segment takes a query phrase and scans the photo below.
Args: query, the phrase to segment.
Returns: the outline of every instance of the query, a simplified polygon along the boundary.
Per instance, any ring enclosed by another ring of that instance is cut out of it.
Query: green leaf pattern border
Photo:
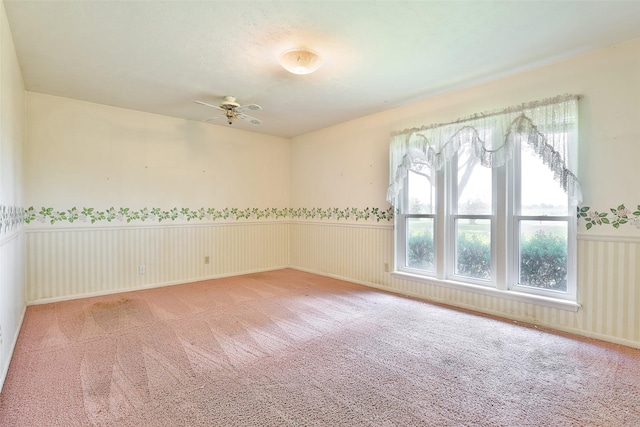
[[[348,207],[344,209],[332,208],[267,208],[263,209],[253,208],[240,209],[236,208],[226,208],[222,209],[208,208],[193,209],[185,208],[172,208],[168,210],[157,208],[145,208],[138,210],[127,208],[109,208],[105,210],[99,210],[92,208],[85,208],[79,209],[75,207],[62,211],[48,207],[44,207],[38,210],[31,206],[25,212],[24,222],[29,223],[35,222],[55,224],[63,222],[72,223],[80,222],[93,224],[100,222],[123,222],[130,223],[134,221],[151,222],[188,221],[245,220],[276,219],[286,218],[297,219],[343,220],[364,220],[393,221],[393,208],[384,209],[367,207],[362,209]]]
[[[635,210],[627,208],[623,203],[616,208],[610,208],[609,211],[599,212],[587,206],[583,207],[578,207],[577,212],[578,219],[584,220],[587,231],[588,230],[596,226],[609,225],[617,229],[624,224],[628,224],[640,229],[640,205],[637,205],[637,209]]]
[[[15,229],[22,224],[38,223],[74,223],[125,222],[140,221],[144,222],[195,221],[278,219],[282,218],[324,220],[370,220],[391,222],[394,217],[393,208],[384,209],[367,207],[362,209],[348,207],[344,209],[332,208],[267,208],[263,209],[253,208],[226,208],[222,209],[208,208],[193,209],[183,208],[174,208],[166,210],[158,208],[145,208],[138,210],[127,208],[111,208],[104,210],[89,208],[73,208],[61,211],[43,207],[37,210],[33,207],[26,209],[20,207],[0,205],[0,233],[5,233]],[[618,229],[625,224],[640,229],[640,204],[634,211],[621,204],[615,208],[611,208],[607,211],[597,211],[588,206],[577,207],[577,219],[584,221],[586,229],[589,230],[597,226],[611,226]]]

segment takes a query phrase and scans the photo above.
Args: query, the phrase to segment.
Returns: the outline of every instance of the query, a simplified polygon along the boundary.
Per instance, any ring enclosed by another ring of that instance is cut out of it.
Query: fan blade
[[[225,116],[221,115],[220,116],[216,116],[207,118],[202,121],[207,122],[208,122],[221,119]]]
[[[247,104],[249,105],[244,105],[236,108],[235,110],[239,112],[242,112],[248,110],[255,111],[259,111],[263,109],[259,105],[253,104]]]
[[[247,115],[240,113],[238,115],[237,113],[237,118],[250,122],[251,124],[258,125],[262,123],[262,121]]]
[[[225,110],[220,107],[215,105],[214,105],[206,103],[201,101],[193,100],[194,103],[196,103],[210,107],[216,109],[223,111]]]

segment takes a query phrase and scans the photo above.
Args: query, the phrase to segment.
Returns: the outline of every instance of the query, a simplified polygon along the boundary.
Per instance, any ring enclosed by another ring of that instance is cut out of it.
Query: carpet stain
[[[112,332],[153,321],[154,317],[147,303],[142,300],[124,297],[114,301],[104,301],[93,303],[88,311],[98,325],[106,331]]]

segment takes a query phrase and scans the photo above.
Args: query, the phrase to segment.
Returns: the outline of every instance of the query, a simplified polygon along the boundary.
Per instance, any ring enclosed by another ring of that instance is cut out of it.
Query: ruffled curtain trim
[[[569,161],[575,162],[575,142],[577,131],[577,101],[579,97],[575,95],[564,95],[511,107],[498,111],[481,113],[446,124],[437,124],[416,128],[408,129],[392,134],[390,149],[390,183],[387,194],[387,200],[394,206],[397,197],[403,187],[405,178],[409,170],[429,175],[429,170],[439,170],[453,157],[464,144],[471,144],[482,165],[486,167],[501,167],[512,157],[516,139],[528,143],[554,174],[554,179],[558,181],[573,203],[580,203],[582,199],[581,190],[576,175],[574,166]]]

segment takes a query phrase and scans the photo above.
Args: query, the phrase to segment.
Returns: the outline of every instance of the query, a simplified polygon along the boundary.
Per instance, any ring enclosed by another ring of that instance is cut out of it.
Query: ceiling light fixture
[[[292,73],[302,75],[311,73],[317,70],[322,64],[322,57],[316,52],[310,49],[298,48],[291,49],[284,52],[279,56],[280,63],[286,70]]]

